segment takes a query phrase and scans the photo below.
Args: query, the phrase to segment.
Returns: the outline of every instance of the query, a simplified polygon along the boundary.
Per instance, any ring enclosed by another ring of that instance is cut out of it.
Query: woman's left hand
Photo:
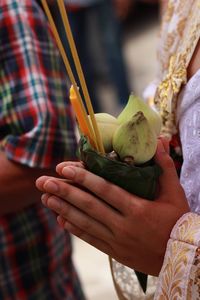
[[[44,192],[42,199],[43,204],[53,210],[58,214],[58,222],[62,227],[78,237],[114,258],[118,261],[138,271],[149,274],[158,275],[162,264],[167,242],[171,231],[177,220],[185,213],[189,211],[189,209],[184,192],[179,182],[174,165],[161,141],[159,140],[157,152],[155,157],[157,162],[163,170],[159,183],[159,196],[153,202],[140,198],[129,193],[117,186],[85,170],[81,163],[65,162],[57,166],[57,170],[58,174],[67,180],[44,176],[39,178],[36,183],[38,189]]]

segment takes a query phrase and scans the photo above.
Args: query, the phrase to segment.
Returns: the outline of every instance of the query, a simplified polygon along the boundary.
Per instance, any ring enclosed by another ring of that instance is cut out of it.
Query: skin
[[[155,201],[152,202],[135,196],[97,176],[85,170],[82,164],[69,162],[60,163],[57,167],[57,171],[60,176],[64,177],[67,181],[59,180],[59,179],[46,176],[39,178],[36,183],[37,188],[43,192],[42,200],[43,204],[53,210],[59,215],[58,222],[61,226],[73,234],[124,264],[139,271],[154,275],[158,275],[162,264],[167,242],[171,231],[178,218],[190,210],[189,209],[184,192],[179,182],[173,162],[167,152],[165,143],[159,140],[155,159],[164,171],[160,177],[159,186],[159,194]]]
[[[123,20],[124,19],[125,19],[133,5],[134,4],[133,0],[113,0],[113,2],[115,7],[116,13],[119,18]]]
[[[27,167],[13,161],[7,159],[6,155],[0,151],[0,164],[2,172],[0,172],[0,199],[3,199],[0,202],[0,216],[10,213],[14,213],[18,212],[34,203],[39,202],[41,197],[41,194],[35,186],[35,181],[40,175],[47,174],[51,175],[56,174],[54,171],[46,170],[35,169]]]
[[[160,4],[159,2],[160,6],[160,10],[162,16],[163,15],[167,7],[168,1],[169,0],[160,0]]]

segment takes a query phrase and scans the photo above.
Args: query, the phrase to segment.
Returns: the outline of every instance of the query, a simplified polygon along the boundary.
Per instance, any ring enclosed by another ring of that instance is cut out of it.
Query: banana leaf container
[[[102,155],[93,149],[86,137],[82,136],[79,141],[78,154],[79,159],[85,163],[86,169],[99,176],[119,186],[129,192],[140,197],[153,201],[155,198],[157,184],[159,175],[161,174],[161,168],[152,160],[145,164],[140,166],[129,165],[126,163],[108,158],[106,155]],[[145,293],[146,292],[147,284],[147,275],[136,271],[135,272],[141,287]]]

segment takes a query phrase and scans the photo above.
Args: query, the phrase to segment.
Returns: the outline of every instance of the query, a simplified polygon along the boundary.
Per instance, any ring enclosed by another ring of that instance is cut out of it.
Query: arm
[[[34,183],[37,177],[45,174],[53,175],[53,171],[39,169],[35,169],[28,167],[7,159],[7,158],[3,152],[0,152],[0,167],[2,171],[0,173],[0,181],[1,185],[0,190],[0,199],[4,199],[0,203],[0,216],[9,213],[13,213],[18,211],[40,200],[41,193],[36,189]]]
[[[124,20],[130,11],[132,7],[133,9],[134,1],[132,0],[113,0],[115,10],[118,17],[123,20],[123,18]]]

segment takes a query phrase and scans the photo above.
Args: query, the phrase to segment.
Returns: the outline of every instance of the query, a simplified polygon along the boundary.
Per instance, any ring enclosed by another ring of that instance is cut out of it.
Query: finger
[[[169,154],[170,150],[170,147],[169,142],[170,142],[168,138],[161,136],[159,138],[160,142],[161,141],[166,152]]]
[[[95,236],[88,234],[82,230],[81,230],[75,225],[67,221],[60,216],[58,216],[57,220],[60,225],[66,230],[77,237],[86,242],[97,249],[104,253],[113,257],[114,256],[114,252],[112,248],[108,242],[109,240],[104,241],[104,240],[99,239]]]
[[[57,221],[60,227],[62,227],[64,230],[64,225],[66,221],[61,215],[58,215],[57,217]]]
[[[96,175],[84,169],[81,168],[71,167],[72,166],[63,168],[62,173],[65,178],[70,179],[74,182],[86,188],[98,197],[116,209],[120,212],[122,213],[126,213],[130,206],[130,202],[134,202],[134,197],[137,198],[124,190],[118,186],[113,184],[109,182],[103,178]]]
[[[35,183],[37,188],[41,191],[44,192],[45,192],[45,189],[43,188],[44,184],[50,177],[51,176],[42,176],[38,178]]]
[[[81,161],[65,161],[67,162],[63,162],[57,165],[56,168],[56,172],[61,176],[63,176],[62,171],[64,167],[72,166],[73,168],[73,166],[77,167],[84,168],[84,163]]]
[[[169,186],[171,190],[172,189],[176,190],[179,185],[179,180],[176,169],[174,163],[172,159],[166,151],[166,150],[162,142],[163,141],[158,140],[158,145],[155,157],[156,162],[159,164],[162,170],[162,173],[159,178],[159,184],[163,193],[164,193],[169,190]]]
[[[111,240],[113,236],[113,235],[110,229],[103,224],[97,221],[90,216],[78,209],[74,206],[66,202],[55,196],[46,194],[45,197],[45,202],[43,200],[43,204],[45,203],[48,208],[49,208],[54,211],[59,215],[60,215],[67,221],[73,224],[76,224],[76,227],[85,232],[88,234],[98,237],[101,237],[102,240]]]
[[[120,216],[119,212],[114,209],[103,201],[102,201],[94,195],[73,185],[54,179],[48,179],[44,185],[45,192],[56,196],[61,198],[65,201],[74,206],[80,210],[94,219],[109,227],[110,228],[120,221]]]
[[[46,205],[47,207],[47,201],[50,196],[50,194],[46,193],[44,193],[41,197],[41,201],[45,207]]]
[[[47,181],[48,180],[53,179],[58,180],[63,182],[72,182],[68,180],[68,181],[66,179],[58,178],[50,176],[42,176],[38,178],[35,183],[37,188],[41,191],[44,192],[46,191],[44,187],[44,185]]]

